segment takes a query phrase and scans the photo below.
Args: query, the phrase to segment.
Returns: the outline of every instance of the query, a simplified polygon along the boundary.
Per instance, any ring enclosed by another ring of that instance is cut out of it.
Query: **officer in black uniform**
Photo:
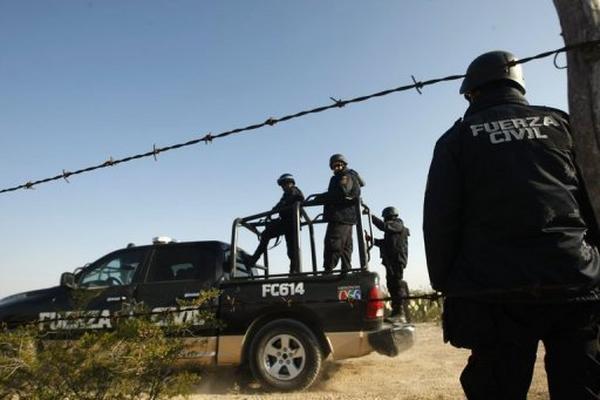
[[[408,295],[408,286],[403,279],[403,273],[407,264],[408,250],[408,237],[410,234],[409,229],[405,227],[403,221],[399,217],[398,209],[390,206],[383,209],[382,213],[383,221],[374,215],[371,217],[374,224],[378,229],[384,232],[384,239],[374,239],[374,245],[379,247],[382,260],[382,264],[386,267],[386,277],[387,287],[391,297],[392,311],[390,315],[390,319],[406,322],[405,303],[403,299]],[[367,235],[367,241],[372,239]]]
[[[551,400],[599,399],[600,393],[599,319],[600,315],[600,264],[597,229],[591,216],[591,207],[576,164],[568,117],[564,112],[552,108],[530,105],[524,97],[525,87],[520,65],[507,66],[515,57],[509,52],[495,51],[481,55],[470,64],[460,90],[470,104],[462,120],[457,121],[437,142],[430,168],[424,204],[424,235],[429,274],[432,287],[446,295],[443,320],[445,340],[455,346],[471,349],[471,356],[461,376],[461,382],[468,400],[525,399],[531,380],[539,340],[545,344],[545,362]]]
[[[353,246],[352,241],[352,230],[357,221],[356,199],[360,197],[361,187],[364,186],[364,182],[357,172],[347,167],[348,163],[346,158],[341,154],[335,154],[330,157],[329,165],[333,173],[327,191],[317,196],[315,201],[324,204],[323,219],[328,223],[324,242],[324,269],[326,273],[331,273],[341,259],[341,268],[344,273],[351,268],[351,259]]]
[[[250,265],[255,265],[258,260],[266,250],[269,242],[272,239],[284,235],[287,247],[287,254],[290,260],[290,273],[299,273],[298,259],[294,249],[294,230],[295,230],[292,206],[297,202],[304,202],[304,196],[300,189],[296,186],[294,178],[291,174],[286,173],[282,175],[277,179],[277,184],[283,189],[283,194],[279,202],[274,206],[272,210],[279,210],[279,219],[274,219],[268,222],[260,236],[260,241],[258,246],[250,260]]]

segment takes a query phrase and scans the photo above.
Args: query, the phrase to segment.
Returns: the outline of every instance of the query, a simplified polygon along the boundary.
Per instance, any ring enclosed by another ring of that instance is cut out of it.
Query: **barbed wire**
[[[279,306],[291,307],[296,306],[335,304],[347,304],[353,307],[359,304],[365,304],[375,302],[392,302],[392,297],[381,297],[365,299],[359,298],[351,298],[341,299],[337,298],[319,299],[294,298],[285,296],[276,296],[268,300],[248,301],[225,295],[220,305],[180,306],[167,306],[159,310],[137,311],[99,309],[89,310],[62,310],[56,311],[54,316],[49,316],[43,319],[29,318],[13,319],[2,322],[11,327],[26,325],[45,325],[58,322],[77,322],[86,321],[90,324],[95,324],[102,320],[116,320],[132,318],[159,317],[167,318],[173,314],[185,312],[201,311],[206,312],[214,312],[218,310],[228,312],[235,312],[237,307],[256,306],[262,306],[266,307]],[[421,294],[401,296],[402,300],[427,300],[433,302],[441,300],[444,295],[434,292]],[[109,310],[108,315],[102,313]],[[160,318],[155,322],[161,322]]]
[[[465,75],[459,74],[422,81],[417,81],[415,77],[411,75],[413,83],[346,100],[338,99],[331,97],[333,104],[318,107],[277,118],[271,117],[262,122],[222,132],[214,135],[210,132],[202,137],[184,142],[163,147],[158,147],[154,144],[151,151],[113,160],[112,156],[107,160],[99,164],[72,171],[63,169],[61,174],[39,180],[29,181],[20,185],[0,190],[0,194],[11,192],[23,189],[31,189],[41,184],[64,179],[68,183],[70,177],[149,157],[153,157],[156,161],[159,154],[204,142],[206,144],[212,143],[213,140],[244,132],[256,130],[268,126],[273,126],[279,123],[337,108],[342,108],[349,104],[360,103],[374,98],[386,96],[390,94],[414,89],[421,95],[423,87],[434,85],[439,83],[463,79]],[[565,52],[592,47],[600,45],[600,40],[593,40],[565,46],[558,49],[543,52],[533,56],[511,61],[503,67],[507,68]],[[554,64],[558,68],[555,58]]]
[[[54,315],[43,319],[29,318],[13,319],[2,322],[11,327],[26,325],[45,325],[62,321],[71,322],[80,322],[85,320],[90,324],[94,324],[101,320],[116,320],[129,318],[158,317],[162,316],[167,317],[176,313],[196,311],[213,312],[236,312],[237,307],[258,306],[266,307],[283,306],[290,308],[300,306],[316,306],[330,304],[347,304],[353,308],[358,305],[376,302],[391,302],[395,300],[425,300],[431,303],[439,303],[446,298],[476,299],[480,301],[483,297],[488,301],[499,300],[523,304],[546,304],[600,301],[600,288],[583,290],[581,286],[555,285],[547,286],[525,287],[506,289],[498,289],[471,291],[449,294],[437,292],[430,292],[402,295],[397,297],[383,296],[365,298],[359,297],[310,299],[303,296],[292,295],[288,296],[275,296],[262,300],[246,300],[227,294],[223,294],[218,305],[212,304],[168,306],[156,310],[138,311],[117,310],[112,311],[106,309],[96,310],[57,310]],[[556,295],[560,294],[561,298],[545,298],[548,293]],[[102,314],[108,310],[110,315]],[[569,290],[573,292],[565,297]],[[138,307],[144,303],[137,303]],[[514,299],[510,296],[519,296]]]

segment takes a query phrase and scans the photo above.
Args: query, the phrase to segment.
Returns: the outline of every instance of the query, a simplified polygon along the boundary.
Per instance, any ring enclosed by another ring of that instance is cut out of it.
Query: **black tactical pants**
[[[252,257],[254,263],[256,263],[261,256],[267,249],[269,241],[282,235],[285,237],[288,258],[290,259],[290,273],[299,273],[299,266],[296,258],[294,254],[293,226],[291,221],[276,219],[269,222],[265,227],[264,231],[262,232],[259,244]]]
[[[408,288],[406,282],[403,281],[403,274],[405,265],[399,262],[386,265],[386,285],[391,297],[392,315],[397,315],[401,313],[406,316],[406,301],[402,300],[408,295]]]
[[[324,268],[325,272],[329,273],[334,269],[341,257],[341,267],[342,271],[348,271],[351,267],[351,259],[353,247],[352,236],[353,225],[330,222],[327,227],[324,242]]]
[[[448,299],[445,304],[444,317],[444,335],[454,346],[470,348],[472,352],[460,379],[468,400],[525,400],[531,381],[539,341],[543,342],[545,350],[545,364],[551,400],[585,400],[600,399],[600,303],[549,304],[545,305],[519,304],[488,304],[458,299]]]

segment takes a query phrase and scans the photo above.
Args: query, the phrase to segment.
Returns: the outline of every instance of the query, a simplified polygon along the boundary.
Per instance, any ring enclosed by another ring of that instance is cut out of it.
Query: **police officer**
[[[294,249],[294,231],[295,229],[292,206],[297,202],[304,202],[304,196],[300,189],[296,186],[294,177],[290,173],[286,173],[277,178],[277,184],[283,189],[283,194],[279,202],[274,206],[272,210],[279,210],[279,219],[274,219],[268,222],[264,230],[260,236],[260,241],[258,246],[250,260],[250,265],[255,265],[258,260],[266,250],[269,242],[272,239],[284,235],[287,247],[287,254],[290,260],[290,273],[299,273],[298,259]]]
[[[384,239],[374,239],[374,245],[379,247],[382,260],[382,264],[386,267],[386,279],[387,287],[391,297],[392,311],[389,318],[401,322],[406,322],[405,302],[403,300],[408,294],[408,287],[406,283],[403,279],[403,273],[407,264],[408,250],[408,237],[410,234],[409,229],[405,227],[403,221],[399,217],[398,209],[390,206],[383,209],[382,214],[383,221],[374,215],[371,217],[374,225],[380,230],[384,232]],[[367,235],[367,241],[372,239]]]
[[[348,168],[348,160],[341,154],[335,154],[330,157],[329,164],[333,174],[330,180],[327,192],[321,194],[316,197],[316,201],[324,204],[323,220],[328,222],[324,243],[324,269],[326,273],[331,273],[341,258],[341,268],[344,273],[351,268],[351,259],[353,246],[352,241],[352,230],[357,221],[356,199],[360,197],[361,187],[364,186],[364,182],[357,172]]]
[[[564,112],[552,108],[530,105],[525,98],[525,86],[520,65],[506,65],[516,57],[507,51],[493,51],[479,56],[470,64],[459,92],[470,102],[463,119],[458,121],[437,141],[430,168],[424,204],[424,234],[429,275],[432,287],[446,295],[443,320],[445,340],[455,346],[471,349],[471,355],[460,379],[467,399],[525,399],[531,380],[539,340],[545,344],[545,363],[551,399],[600,399],[599,313],[600,266],[596,228],[590,213],[591,208],[576,164],[568,117]]]

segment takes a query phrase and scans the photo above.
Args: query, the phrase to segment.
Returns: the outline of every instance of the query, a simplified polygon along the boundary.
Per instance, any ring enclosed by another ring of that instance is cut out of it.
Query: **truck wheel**
[[[306,389],[315,381],[319,374],[323,356],[317,340],[312,332],[303,324],[297,321],[289,319],[280,319],[268,323],[259,330],[252,340],[249,351],[249,364],[254,377],[263,384],[277,390],[286,391]]]

